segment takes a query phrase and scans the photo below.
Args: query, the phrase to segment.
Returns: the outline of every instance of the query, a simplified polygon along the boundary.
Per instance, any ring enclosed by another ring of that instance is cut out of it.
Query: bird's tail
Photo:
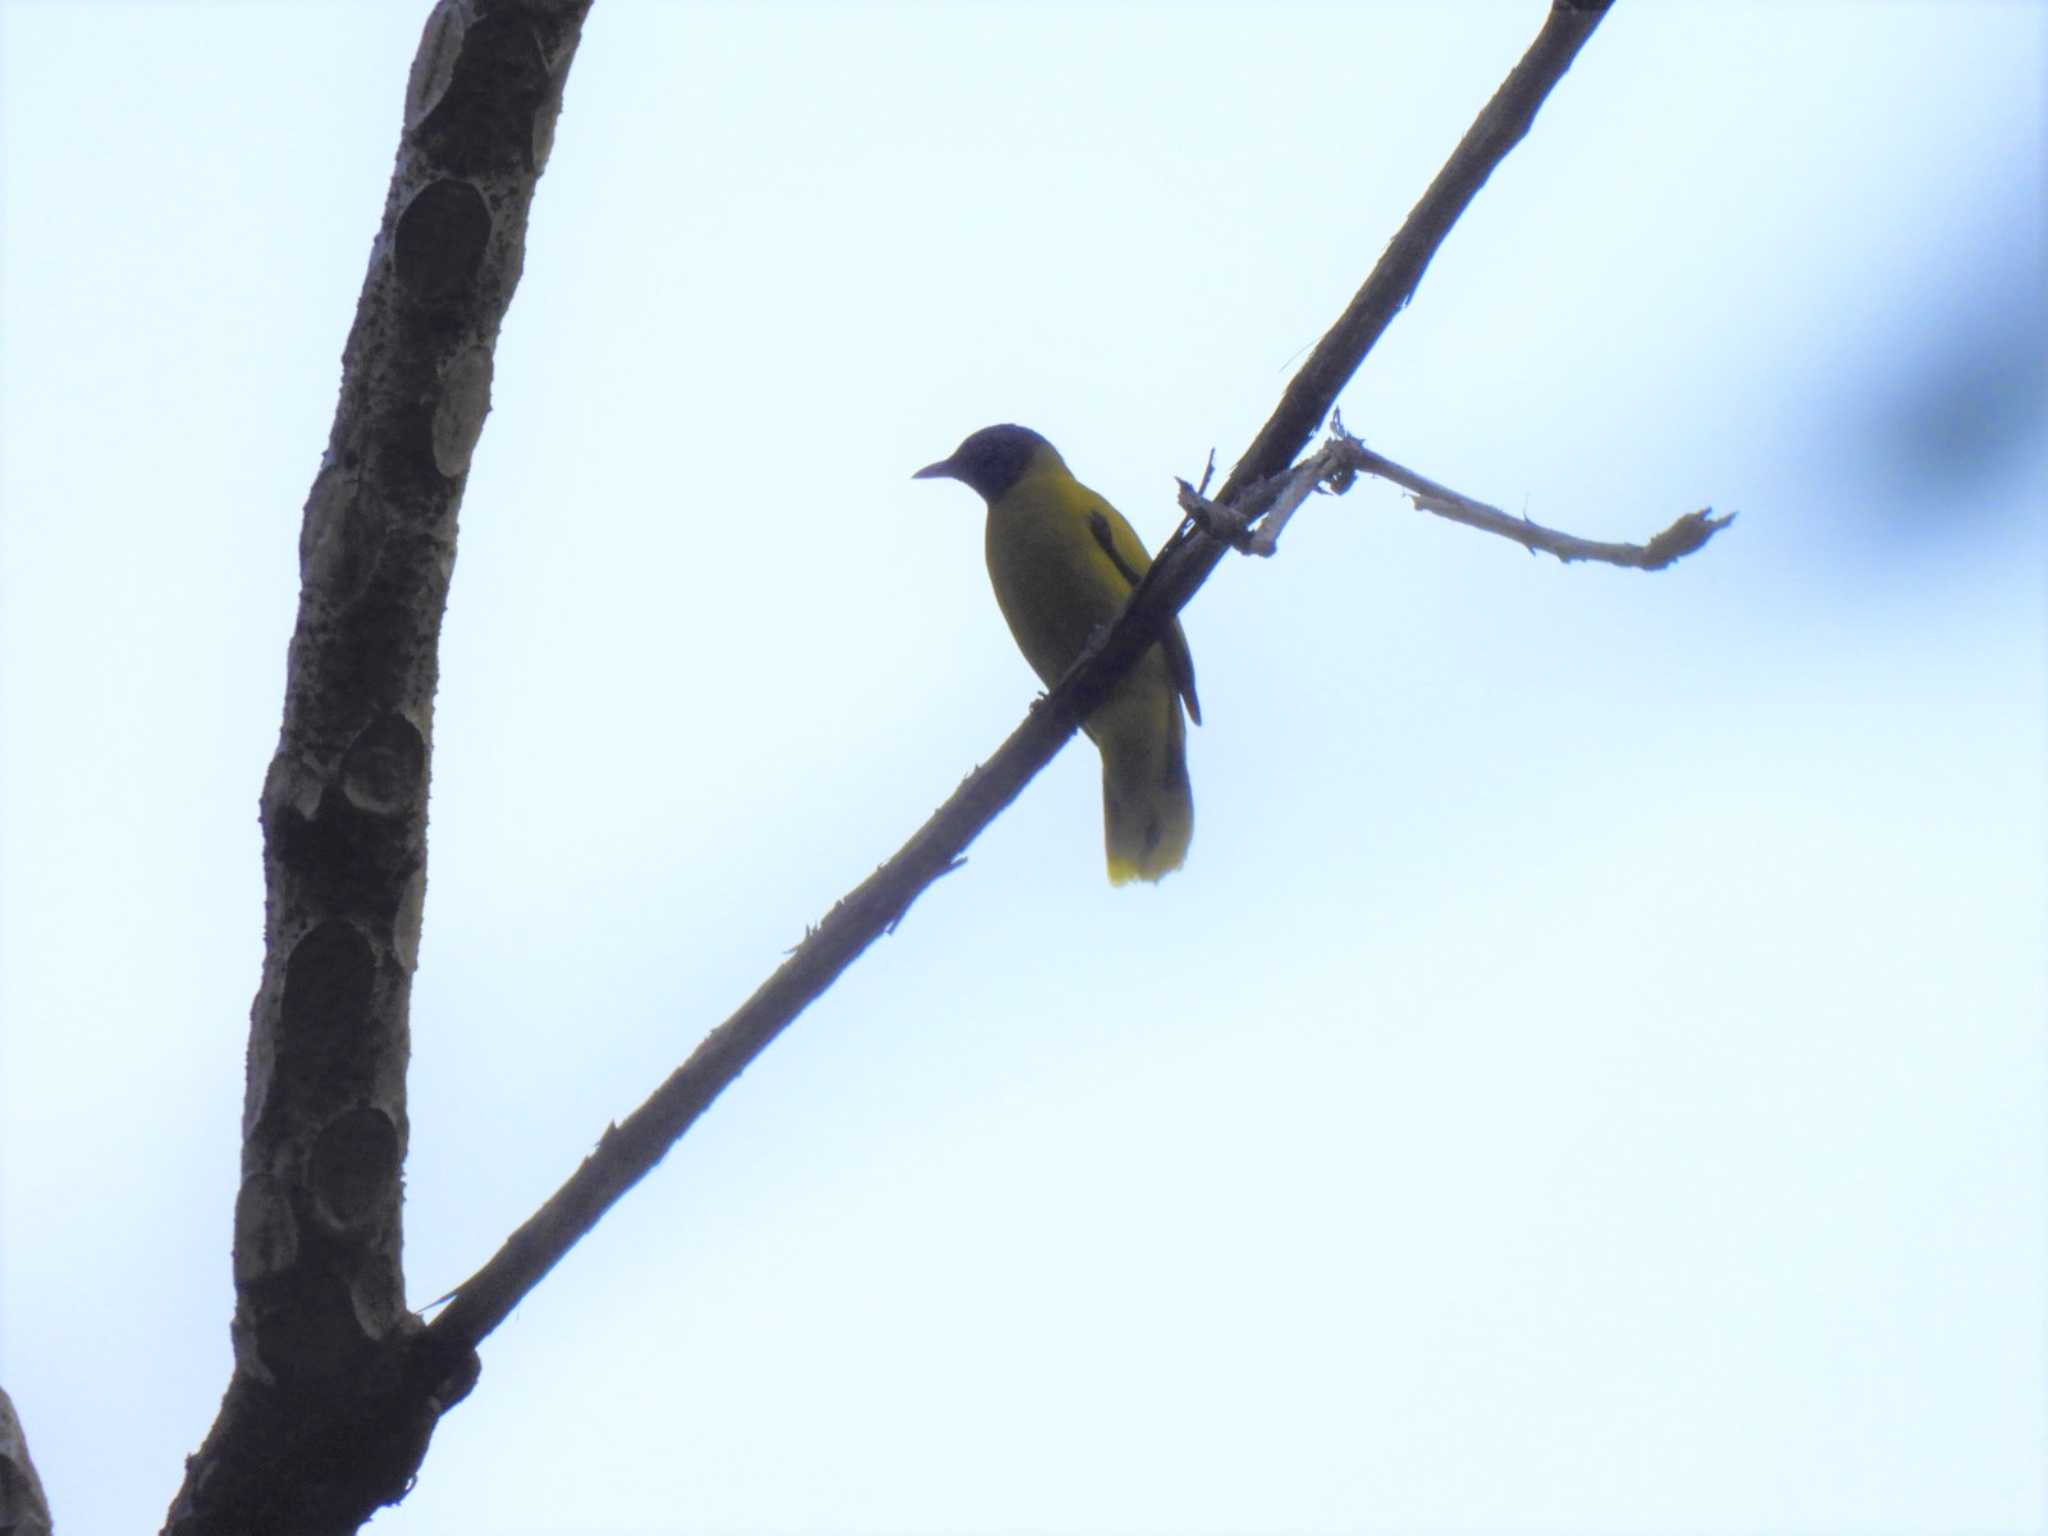
[[[1150,691],[1141,701],[1114,697],[1088,723],[1102,755],[1107,863],[1110,882],[1120,886],[1134,879],[1157,881],[1183,864],[1192,836],[1193,806],[1186,761],[1186,726],[1178,698],[1171,691]],[[1155,711],[1163,705],[1169,719],[1162,731]]]

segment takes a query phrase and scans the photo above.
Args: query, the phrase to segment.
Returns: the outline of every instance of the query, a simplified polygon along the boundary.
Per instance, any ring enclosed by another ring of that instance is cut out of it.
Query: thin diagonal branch
[[[1493,171],[1527,133],[1541,105],[1605,15],[1607,0],[1578,4],[1556,0],[1538,36],[1483,109],[1392,240],[1362,287],[1286,388],[1280,404],[1233,470],[1215,499],[1228,503],[1252,484],[1282,471],[1300,453],[1334,408],[1338,396],[1395,316],[1408,304],[1436,251]]]
[[[1120,618],[1099,636],[994,754],[876,873],[841,900],[775,972],[628,1118],[610,1129],[568,1181],[469,1279],[428,1327],[426,1342],[442,1349],[463,1350],[481,1341],[628,1189],[640,1180],[729,1084],[959,857],[977,835],[1044,767],[1213,570],[1230,545],[1183,525],[1129,599]],[[1449,229],[1494,168],[1520,139],[1604,11],[1556,4],[1528,52],[1485,108],[1342,316],[1302,369],[1216,500],[1241,520],[1267,479],[1286,469],[1393,316],[1409,298]]]

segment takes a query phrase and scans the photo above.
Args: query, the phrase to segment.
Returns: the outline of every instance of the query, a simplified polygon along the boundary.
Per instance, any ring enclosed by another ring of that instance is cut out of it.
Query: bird
[[[1050,441],[1031,429],[1005,422],[970,433],[949,456],[914,472],[913,479],[949,478],[966,484],[986,501],[985,557],[997,603],[1023,656],[1049,688],[1072,666],[1096,630],[1111,623],[1152,560],[1132,527],[1107,500],[1077,480]],[[1193,806],[1186,761],[1186,718],[1201,723],[1190,650],[1176,618],[1081,725],[1102,757],[1107,870],[1112,885],[1158,880],[1183,865],[1193,831]]]

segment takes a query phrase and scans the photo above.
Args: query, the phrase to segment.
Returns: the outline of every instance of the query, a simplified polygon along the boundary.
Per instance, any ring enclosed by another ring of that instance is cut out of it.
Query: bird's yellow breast
[[[998,603],[1022,653],[1048,687],[1073,664],[1094,630],[1114,619],[1132,587],[1098,539],[1090,518],[1107,519],[1124,564],[1141,574],[1150,559],[1125,520],[1100,497],[1074,480],[1049,452],[1050,463],[1037,464],[989,506],[986,527],[986,561]]]

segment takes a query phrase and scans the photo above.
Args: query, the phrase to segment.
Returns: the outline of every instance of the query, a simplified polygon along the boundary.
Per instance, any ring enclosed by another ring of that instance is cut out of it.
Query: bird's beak
[[[915,472],[911,478],[957,478],[952,459],[947,458],[928,465]]]

